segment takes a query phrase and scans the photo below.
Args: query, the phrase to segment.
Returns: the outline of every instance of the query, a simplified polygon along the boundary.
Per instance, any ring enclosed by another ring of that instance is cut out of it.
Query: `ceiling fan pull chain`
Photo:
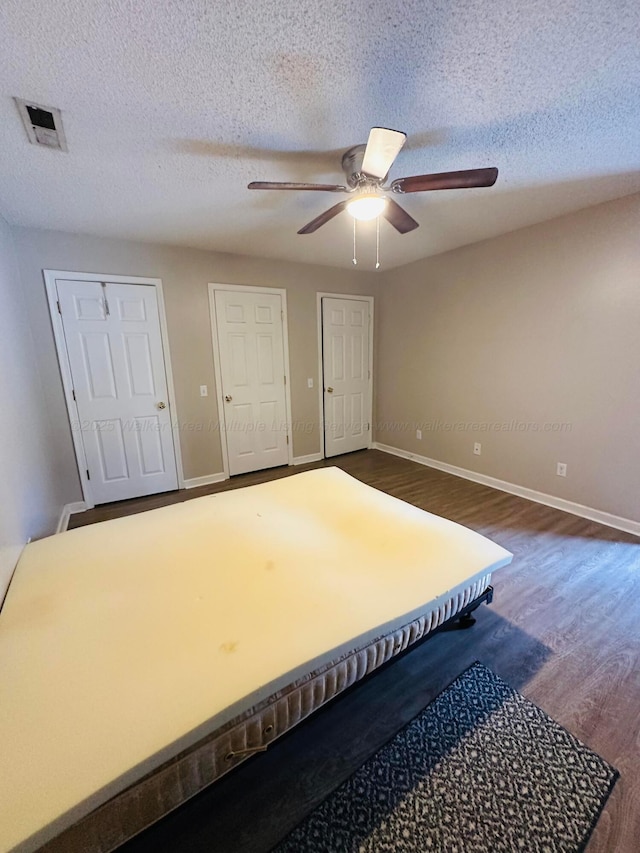
[[[379,251],[380,247],[380,219],[379,215],[376,219],[376,262],[375,266],[376,270],[380,268],[380,258],[379,260],[380,255]]]
[[[353,222],[353,255],[352,262],[354,266],[357,265],[356,248],[356,229],[357,221],[354,217]]]

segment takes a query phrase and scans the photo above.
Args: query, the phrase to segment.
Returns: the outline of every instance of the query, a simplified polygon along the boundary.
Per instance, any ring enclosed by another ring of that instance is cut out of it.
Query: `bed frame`
[[[326,703],[410,648],[439,632],[454,627],[469,628],[476,622],[472,614],[482,603],[492,603],[493,591],[488,574],[439,606],[393,632],[382,636],[299,679],[224,725],[187,750],[178,754],[105,803],[40,847],[41,853],[68,853],[73,850],[85,853],[109,853],[157,821],[214,782],[252,755],[264,751],[277,739]]]

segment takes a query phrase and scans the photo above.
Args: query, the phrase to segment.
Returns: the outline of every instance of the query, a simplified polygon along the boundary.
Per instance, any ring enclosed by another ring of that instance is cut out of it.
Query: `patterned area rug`
[[[444,692],[326,799],[313,813],[274,849],[279,853],[444,853],[516,853],[576,853],[583,850],[617,778],[617,771],[483,665],[475,663],[452,683]]]

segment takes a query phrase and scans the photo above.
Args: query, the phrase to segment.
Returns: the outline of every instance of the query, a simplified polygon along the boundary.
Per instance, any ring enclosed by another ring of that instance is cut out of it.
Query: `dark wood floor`
[[[482,661],[620,770],[621,776],[589,845],[587,853],[636,853],[640,848],[640,541],[633,536],[376,451],[361,451],[332,461],[365,482],[423,508],[462,523],[494,539],[515,553],[513,564],[494,576],[496,596],[492,607],[482,607],[473,630],[440,634],[329,705],[275,744],[267,753],[251,759],[211,788],[123,847],[123,853],[261,853],[268,850],[334,788],[475,659]],[[244,476],[220,485],[112,505],[72,517],[74,526],[298,472],[299,467]]]

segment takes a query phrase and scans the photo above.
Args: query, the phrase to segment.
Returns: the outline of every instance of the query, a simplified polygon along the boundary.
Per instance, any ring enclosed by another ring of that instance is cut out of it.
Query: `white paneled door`
[[[57,279],[56,284],[79,421],[72,428],[80,430],[86,457],[92,496],[95,503],[103,503],[177,489],[178,483],[156,290],[152,285],[123,284]]]
[[[362,300],[322,297],[322,306],[325,456],[329,457],[366,448],[370,445],[370,391],[369,358],[370,339],[369,302]]]
[[[215,290],[215,309],[222,388],[222,401],[230,474],[233,475],[288,464],[288,430],[286,408],[284,343],[282,298],[279,294],[237,290]]]

